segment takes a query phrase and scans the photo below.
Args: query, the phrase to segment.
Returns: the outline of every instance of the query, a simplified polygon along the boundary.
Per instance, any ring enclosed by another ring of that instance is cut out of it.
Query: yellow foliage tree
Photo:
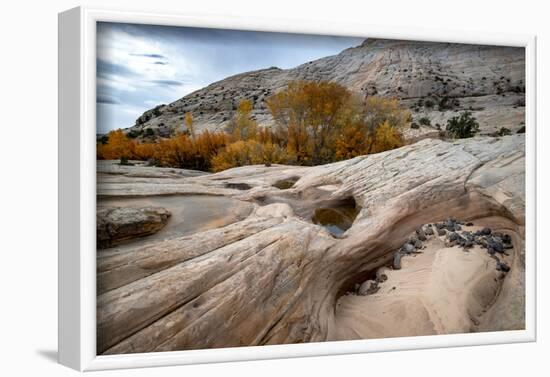
[[[338,137],[336,141],[336,160],[344,160],[367,154],[369,147],[369,138],[364,131],[363,127],[357,124],[344,128],[342,132]]]
[[[154,159],[157,152],[157,144],[155,143],[147,143],[143,142],[145,143],[136,143],[134,149],[134,158],[145,161],[152,159]]]
[[[365,116],[364,121],[369,133],[374,133],[377,127],[383,124],[387,121],[389,125],[399,130],[400,130],[410,123],[412,118],[410,111],[402,107],[399,103],[397,99],[391,99],[375,96],[368,96],[365,101]]]
[[[392,149],[394,149],[402,146],[403,142],[401,134],[396,127],[392,126],[387,119],[382,125],[378,126],[375,131],[373,136],[369,150],[370,153],[377,153]]]
[[[235,167],[250,165],[261,164],[271,165],[273,163],[287,163],[288,156],[282,148],[275,144],[271,143],[262,144],[254,140],[239,140],[227,146],[212,158],[212,169],[215,171],[220,171]]]
[[[155,155],[156,160],[163,166],[169,166],[181,168],[190,168],[189,163],[190,161],[194,160],[195,155],[193,143],[187,135],[181,133],[169,139],[161,140],[158,144],[157,152]]]
[[[363,108],[360,98],[341,85],[331,82],[292,81],[286,88],[267,99],[267,105],[278,126],[278,132],[286,136],[288,151],[296,156],[298,163],[307,165],[312,164],[328,163],[337,159],[336,152],[336,144],[339,137],[342,133],[350,133],[346,129],[354,126],[362,120]]]
[[[186,128],[193,139],[195,138],[195,132],[194,128],[193,119],[192,113],[188,112],[185,115],[184,121],[185,125]]]
[[[134,143],[127,137],[123,131],[119,129],[120,130],[111,131],[108,136],[107,144],[98,146],[98,153],[105,159],[120,159],[122,163],[122,161],[127,160],[133,157],[134,153]]]
[[[167,166],[205,171],[210,170],[212,159],[216,153],[225,147],[229,141],[229,136],[223,133],[212,133],[205,131],[194,139],[183,133],[178,134],[168,139],[162,140],[155,145],[155,150],[154,159],[162,166]]]
[[[255,139],[257,135],[258,129],[257,123],[251,119],[251,114],[253,107],[253,103],[249,100],[245,99],[240,101],[237,107],[237,111],[235,115],[228,125],[228,133],[232,135],[232,136],[235,141],[242,140],[248,140]]]

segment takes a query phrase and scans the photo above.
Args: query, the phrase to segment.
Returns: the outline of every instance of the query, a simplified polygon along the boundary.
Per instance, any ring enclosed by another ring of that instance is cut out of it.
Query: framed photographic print
[[[535,337],[535,37],[527,36],[417,30],[395,30],[345,23],[234,18],[217,15],[166,14],[78,8],[59,15],[59,362],[79,370],[91,370],[533,341]]]

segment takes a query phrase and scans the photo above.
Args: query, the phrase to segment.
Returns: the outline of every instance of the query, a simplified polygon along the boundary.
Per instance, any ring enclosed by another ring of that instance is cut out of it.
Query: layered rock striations
[[[226,196],[255,207],[247,218],[229,225],[163,241],[144,247],[137,246],[119,251],[98,251],[98,279],[105,279],[97,299],[97,349],[99,354],[110,354],[310,342],[359,338],[520,329],[524,327],[525,151],[523,134],[498,138],[480,137],[452,142],[428,139],[394,150],[316,167],[270,166],[245,166],[210,175],[143,179],[124,176],[123,180],[98,180],[98,193],[103,196],[146,196],[164,194],[194,194]],[[432,228],[432,245],[417,257],[404,256],[400,271],[389,268],[396,252],[419,226],[445,220],[450,216],[507,234],[513,245],[505,259],[509,271],[503,272],[494,260],[476,246],[468,251],[448,245]],[[355,203],[357,215],[350,227],[340,235],[321,225],[310,221],[317,208],[336,208]],[[391,318],[397,319],[409,308],[419,315],[409,316],[410,326],[401,320],[398,326],[389,326],[383,308],[394,308]],[[385,280],[376,291],[369,282],[357,300],[350,298],[349,293],[359,284],[383,275]],[[461,295],[450,305],[443,304],[457,289]],[[411,289],[420,289],[417,300],[409,301]],[[446,307],[461,309],[451,316],[444,316]]]

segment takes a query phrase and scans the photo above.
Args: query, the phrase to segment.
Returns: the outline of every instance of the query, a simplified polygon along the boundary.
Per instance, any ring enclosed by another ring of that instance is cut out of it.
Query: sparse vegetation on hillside
[[[499,131],[496,132],[496,136],[504,136],[511,135],[511,133],[512,133],[510,129],[505,127],[501,127]]]
[[[429,118],[427,117],[424,117],[420,118],[418,122],[419,122],[420,125],[429,126],[431,126],[431,122]]]
[[[479,125],[475,117],[473,117],[471,112],[467,111],[463,111],[459,116],[455,116],[448,120],[446,128],[448,135],[453,138],[467,138],[475,136],[476,133],[479,132]]]
[[[192,114],[187,112],[183,120],[185,130],[172,137],[149,142],[139,142],[121,130],[110,132],[105,144],[98,144],[98,158],[109,159],[135,159],[147,161],[155,165],[210,171],[220,171],[233,167],[254,164],[270,165],[276,163],[299,165],[318,165],[403,146],[401,130],[412,123],[411,113],[400,106],[397,100],[371,96],[364,100],[344,87],[334,83],[297,81],[289,83],[285,89],[267,98],[267,104],[276,124],[272,129],[260,127],[251,116],[254,104],[249,100],[242,100],[237,106],[237,111],[225,132],[206,132],[195,134]],[[152,136],[156,133],[149,127],[142,132],[146,136]]]

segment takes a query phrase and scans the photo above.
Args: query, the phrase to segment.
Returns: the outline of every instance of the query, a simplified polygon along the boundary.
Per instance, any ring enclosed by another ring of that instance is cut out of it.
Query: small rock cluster
[[[423,241],[436,234],[445,237],[445,247],[461,246],[465,252],[476,245],[478,245],[485,249],[497,262],[496,269],[503,272],[507,272],[511,269],[507,264],[499,259],[496,254],[507,255],[505,250],[513,248],[511,236],[500,232],[494,232],[488,227],[475,231],[462,230],[464,226],[473,226],[474,224],[470,222],[464,222],[451,218],[442,222],[438,222],[421,226],[416,229],[415,234],[408,239],[399,250],[395,253],[392,266],[395,271],[401,269],[401,258],[406,255],[420,252],[418,250],[423,248]]]
[[[380,288],[378,283],[382,283],[388,279],[387,273],[388,269],[387,267],[380,267],[376,272],[376,276],[374,280],[368,280],[362,283],[363,284],[356,283],[354,287],[354,291],[352,293],[357,295],[364,296],[376,293]]]
[[[396,253],[394,257],[392,266],[395,271],[401,269],[401,259],[404,255],[408,255],[416,253],[420,253],[420,249],[424,248],[423,242],[428,240],[428,238],[434,236],[438,230],[438,228],[433,228],[431,224],[427,224],[417,228],[414,235],[410,236],[409,238]],[[438,235],[442,235],[442,234],[438,232]]]

